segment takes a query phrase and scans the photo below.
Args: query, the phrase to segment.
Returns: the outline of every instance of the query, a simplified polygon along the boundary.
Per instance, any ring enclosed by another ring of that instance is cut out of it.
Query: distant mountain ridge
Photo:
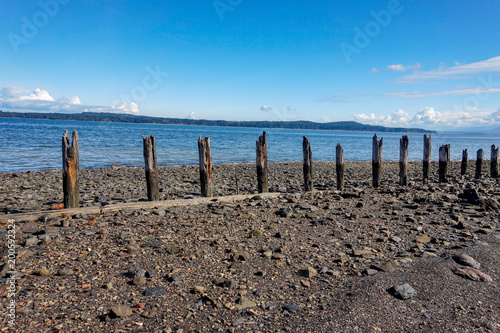
[[[234,127],[271,128],[294,129],[331,130],[360,131],[383,132],[429,133],[436,133],[436,131],[427,130],[418,128],[395,128],[362,124],[354,121],[345,121],[322,123],[318,123],[310,121],[238,121],[215,120],[170,118],[111,113],[96,113],[92,112],[76,113],[49,113],[27,112],[8,112],[0,111],[0,118],[13,118],[36,119],[55,120],[78,121],[112,122],[127,123],[149,123],[154,124],[177,125],[211,126]]]

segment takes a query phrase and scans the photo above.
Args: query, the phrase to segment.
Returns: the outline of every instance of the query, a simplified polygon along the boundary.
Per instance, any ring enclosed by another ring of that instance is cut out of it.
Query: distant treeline
[[[402,132],[425,133],[435,133],[437,132],[416,128],[394,128],[379,126],[367,125],[352,121],[344,121],[324,123],[319,123],[308,121],[235,121],[195,119],[167,118],[113,113],[96,113],[92,112],[76,113],[45,113],[23,112],[8,112],[0,111],[0,118],[14,118],[37,119],[55,120],[78,121],[108,122],[131,123],[144,123],[174,125],[218,126],[229,127],[245,127],[268,128],[297,129],[326,130],[362,131],[379,132]]]

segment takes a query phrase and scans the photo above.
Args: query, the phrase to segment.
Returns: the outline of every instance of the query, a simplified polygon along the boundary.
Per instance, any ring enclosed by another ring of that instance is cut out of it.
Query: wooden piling
[[[212,163],[210,149],[210,137],[205,137],[203,140],[200,135],[198,142],[199,154],[199,168],[200,172],[201,192],[201,196],[206,197],[213,197],[212,169]]]
[[[408,162],[408,153],[409,141],[408,136],[404,135],[400,141],[400,159],[399,163],[400,167],[400,177],[399,184],[403,186],[403,185],[407,185]]]
[[[312,156],[310,144],[305,135],[303,138],[303,164],[304,186],[304,190],[307,191],[312,191],[313,189],[312,172]]]
[[[143,152],[145,164],[145,172],[147,188],[147,196],[149,201],[156,201],[160,200],[159,189],[157,162],[156,148],[155,139],[153,135],[149,137],[143,135]]]
[[[67,130],[62,137],[62,161],[63,165],[62,169],[63,173],[63,196],[64,208],[75,208],[79,207],[79,158],[78,135],[77,131],[73,130],[72,133],[72,142],[70,147],[69,143],[69,139]]]
[[[258,188],[258,192],[261,193],[269,192],[268,183],[268,174],[267,151],[267,135],[264,130],[263,135],[259,136],[259,140],[256,143],[256,162],[257,174]]]
[[[336,165],[337,185],[337,190],[344,190],[344,173],[345,169],[344,162],[344,154],[343,149],[340,144],[339,142],[336,146]]]
[[[484,151],[483,149],[479,149],[477,152],[476,166],[475,173],[475,179],[480,179],[482,174],[482,170],[484,155]]]
[[[373,138],[372,155],[372,165],[373,183],[373,187],[378,188],[380,185],[382,177],[382,155],[383,139],[382,137],[379,141],[376,134],[375,134]]]
[[[490,173],[491,177],[495,178],[499,176],[498,165],[499,151],[499,147],[496,147],[495,149],[495,145],[492,145],[491,148],[491,152],[490,169]]]
[[[461,171],[461,176],[465,176],[467,172],[468,158],[468,152],[466,148],[462,153]]]
[[[447,145],[442,145],[439,149],[439,182],[447,182],[447,178],[449,165],[450,157],[450,146],[449,144]]]
[[[431,157],[431,147],[432,149],[431,142],[431,136],[427,137],[427,135],[424,135],[424,139],[423,160],[423,183],[426,184],[429,182],[430,173]]]

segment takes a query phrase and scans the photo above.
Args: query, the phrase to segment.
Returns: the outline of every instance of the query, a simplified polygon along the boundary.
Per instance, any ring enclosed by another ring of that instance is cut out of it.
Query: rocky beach
[[[3,283],[0,288],[2,320],[0,331],[29,332],[377,332],[500,332],[500,179],[489,177],[489,161],[485,161],[482,179],[473,179],[475,161],[469,161],[469,174],[460,178],[460,163],[452,162],[447,183],[438,183],[437,163],[432,163],[430,184],[422,184],[422,163],[409,162],[408,186],[398,186],[399,165],[395,162],[384,163],[382,185],[376,190],[371,185],[371,162],[346,162],[345,191],[336,191],[335,162],[313,162],[314,192],[303,192],[302,164],[297,162],[269,164],[269,183],[272,196],[258,196],[255,164],[214,164],[214,199],[208,202],[199,200],[200,183],[197,166],[159,167],[160,196],[162,201],[182,199],[183,205],[169,207],[127,208],[128,203],[140,203],[146,200],[144,168],[80,169],[80,198],[82,207],[96,207],[97,214],[78,213],[54,215],[53,207],[62,202],[62,170],[0,173],[0,210]],[[16,258],[14,270],[8,263],[8,234],[15,228]],[[14,325],[8,324],[12,298],[16,304]],[[237,194],[248,195],[228,200],[220,198]],[[8,295],[14,278],[15,296]],[[104,207],[122,207],[106,211]]]

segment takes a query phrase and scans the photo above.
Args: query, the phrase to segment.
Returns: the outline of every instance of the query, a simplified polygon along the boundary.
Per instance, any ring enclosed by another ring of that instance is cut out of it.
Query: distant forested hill
[[[352,121],[344,121],[324,123],[319,123],[308,121],[236,121],[193,119],[167,118],[111,113],[94,113],[90,112],[78,113],[60,113],[10,112],[0,111],[0,118],[18,118],[37,119],[56,120],[79,121],[111,122],[134,123],[146,123],[159,124],[182,125],[213,126],[238,127],[274,128],[293,129],[337,130],[354,131],[391,132],[435,133],[436,132],[417,128],[394,128],[379,126],[367,125]]]

